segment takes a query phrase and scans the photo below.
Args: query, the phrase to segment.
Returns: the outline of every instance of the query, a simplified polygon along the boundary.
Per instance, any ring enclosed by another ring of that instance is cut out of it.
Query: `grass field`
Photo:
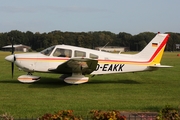
[[[14,79],[11,78],[11,63],[4,60],[5,56],[10,54],[10,52],[0,52],[0,61],[1,67],[0,74],[0,114],[4,113],[8,113],[14,116],[25,116],[32,117],[41,116],[45,113],[53,113],[54,111],[72,109],[77,114],[86,115],[89,111],[94,109],[103,110],[109,110],[132,111],[158,111],[166,105],[170,105],[175,108],[180,107],[180,57],[177,56],[178,52],[166,52],[163,57],[162,64],[174,66],[173,68],[159,69],[158,71],[134,73],[118,74],[98,76],[91,78],[89,82],[84,84],[78,85],[70,85],[66,84],[58,79],[59,75],[55,74],[51,74],[35,73],[34,74],[42,77],[41,81],[31,84],[23,84],[17,81],[16,79],[19,75],[26,74],[25,72],[19,71],[16,67],[14,75]]]

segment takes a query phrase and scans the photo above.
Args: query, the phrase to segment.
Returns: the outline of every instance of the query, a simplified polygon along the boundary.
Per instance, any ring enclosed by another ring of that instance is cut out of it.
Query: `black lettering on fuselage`
[[[97,72],[100,67],[99,63],[98,65],[97,63],[97,65],[96,70]]]
[[[122,69],[125,64],[120,64],[118,71],[124,71]]]
[[[120,64],[114,64],[114,66],[113,71],[117,71],[117,69],[119,65]]]
[[[112,71],[113,65],[112,63],[108,69],[108,71]]]
[[[109,64],[104,64],[102,70],[103,71],[107,71],[107,68]]]
[[[125,64],[101,64],[103,65],[97,64],[96,71],[100,70],[101,71],[123,71],[123,66],[124,68]]]

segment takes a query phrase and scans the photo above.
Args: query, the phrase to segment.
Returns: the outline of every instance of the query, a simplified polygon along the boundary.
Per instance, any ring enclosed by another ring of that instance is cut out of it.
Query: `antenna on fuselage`
[[[105,44],[100,50],[101,52],[109,43],[109,42]]]

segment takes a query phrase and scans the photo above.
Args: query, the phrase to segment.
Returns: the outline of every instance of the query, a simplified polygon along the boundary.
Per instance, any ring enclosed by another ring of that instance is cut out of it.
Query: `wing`
[[[72,58],[67,61],[61,64],[55,69],[49,69],[49,71],[62,74],[80,73],[85,74],[83,75],[88,74],[89,74],[93,72],[96,68],[98,61],[93,59],[87,58]]]

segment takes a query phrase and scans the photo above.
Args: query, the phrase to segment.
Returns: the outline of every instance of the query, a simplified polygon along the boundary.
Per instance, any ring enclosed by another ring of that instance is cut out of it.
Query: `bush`
[[[166,108],[164,108],[160,111],[158,117],[157,115],[157,120],[180,120],[180,116],[178,112],[178,110],[175,110],[177,109],[171,107],[168,105],[166,106],[164,107]]]
[[[1,115],[0,116],[0,120],[13,120],[13,118],[10,114],[6,113],[5,113]]]
[[[43,117],[38,118],[38,120],[82,120],[82,118],[81,117],[77,117],[73,115],[73,110],[63,110],[56,112],[53,114],[47,113],[42,116]]]
[[[90,115],[93,120],[126,120],[126,117],[121,115],[120,112],[115,110],[111,111],[104,111],[96,110],[92,110],[91,112],[90,110]]]

